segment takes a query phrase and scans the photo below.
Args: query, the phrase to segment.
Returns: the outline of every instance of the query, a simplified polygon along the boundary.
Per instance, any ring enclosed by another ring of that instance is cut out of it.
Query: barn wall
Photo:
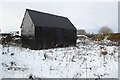
[[[65,29],[64,32],[64,40],[66,45],[76,45],[76,38],[77,40],[76,30],[69,29]]]
[[[22,28],[21,29],[21,33],[22,35],[34,37],[34,33],[35,29],[34,31],[34,25],[32,21],[28,12],[27,11],[23,20]]]
[[[60,47],[67,46],[76,45],[76,37],[77,39],[76,35],[76,31],[71,29],[65,29],[59,28],[45,27],[36,27],[35,32],[36,37],[35,35],[36,38],[35,39],[37,45],[36,46],[36,47],[43,48]]]
[[[48,27],[34,27],[36,28],[35,31],[35,38],[36,44],[39,44],[37,46],[41,48],[50,48],[55,45],[55,37],[56,33],[55,35],[55,29]]]
[[[30,44],[31,45],[35,44],[33,42],[34,41],[34,38],[35,38],[34,35],[35,35],[35,28],[34,25],[31,19],[29,13],[26,11],[26,13],[23,20],[23,18],[22,27],[21,27],[21,39],[24,46],[26,45],[26,46]],[[33,43],[33,44],[32,44]]]

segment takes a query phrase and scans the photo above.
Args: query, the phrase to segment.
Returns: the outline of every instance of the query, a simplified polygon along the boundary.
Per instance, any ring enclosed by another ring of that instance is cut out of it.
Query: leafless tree
[[[78,31],[77,29],[77,34],[80,35],[85,35],[86,33],[87,32],[83,29],[79,29]]]
[[[112,33],[111,27],[110,29],[108,26],[102,26],[98,32],[100,34],[107,34]]]

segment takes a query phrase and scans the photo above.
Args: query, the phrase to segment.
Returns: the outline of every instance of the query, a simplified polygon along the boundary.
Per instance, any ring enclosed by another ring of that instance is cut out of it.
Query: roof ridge
[[[49,13],[42,12],[35,10],[30,9],[26,9],[26,11],[29,11],[27,12],[31,11],[44,14],[49,15],[55,16],[58,17],[67,18],[67,17],[56,15]]]

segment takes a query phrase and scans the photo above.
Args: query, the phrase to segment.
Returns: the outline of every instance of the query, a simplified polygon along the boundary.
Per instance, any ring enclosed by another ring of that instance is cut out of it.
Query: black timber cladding
[[[68,18],[64,17],[51,14],[40,12],[32,10],[27,9],[28,12],[32,19],[35,26],[42,27],[54,27],[58,28],[71,29],[75,29],[74,25],[70,22]]]
[[[32,10],[26,9],[25,15],[22,22],[21,29],[21,40],[23,47],[28,47],[32,49],[41,49],[57,47],[61,47],[72,46],[76,45],[76,40],[77,38],[76,33],[76,29],[73,24],[72,24],[68,18],[64,17],[51,14],[40,12]]]

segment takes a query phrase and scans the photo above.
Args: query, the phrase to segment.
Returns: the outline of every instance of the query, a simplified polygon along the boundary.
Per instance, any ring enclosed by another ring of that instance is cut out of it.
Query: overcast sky
[[[89,33],[97,33],[101,26],[105,26],[106,25],[110,27],[113,31],[114,32],[118,32],[118,2],[107,2],[109,1],[103,2],[93,2],[73,2],[57,2],[51,1],[53,2],[49,2],[45,1],[47,2],[1,2],[0,5],[0,27],[2,31],[12,31],[19,30],[19,29],[21,25],[22,21],[25,11],[26,8],[35,10],[47,13],[49,13],[62,16],[68,17],[73,24],[77,29],[84,29]]]

